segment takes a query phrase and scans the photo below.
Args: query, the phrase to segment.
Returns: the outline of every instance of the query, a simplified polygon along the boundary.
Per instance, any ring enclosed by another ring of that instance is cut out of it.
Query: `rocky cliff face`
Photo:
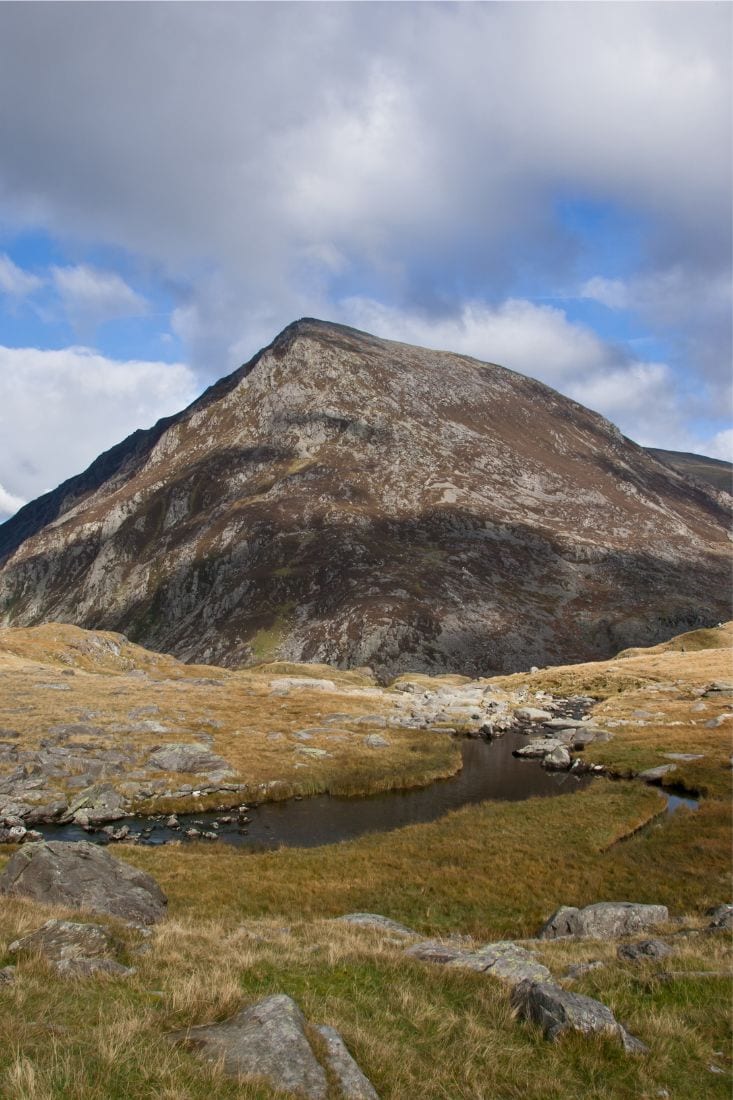
[[[126,440],[83,474],[25,508],[0,529],[0,623],[23,626],[53,619],[123,632],[134,640],[187,659],[234,664],[274,658],[372,666],[382,675],[409,669],[485,674],[556,662],[604,657],[625,646],[653,643],[678,631],[729,617],[727,495],[688,480],[625,438],[609,422],[530,378],[470,358],[389,342],[340,326],[305,319],[288,327],[250,363],[213,387],[184,412]]]

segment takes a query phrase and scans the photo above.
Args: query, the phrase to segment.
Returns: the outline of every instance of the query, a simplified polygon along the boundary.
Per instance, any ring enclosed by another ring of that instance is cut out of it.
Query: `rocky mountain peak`
[[[50,619],[122,631],[135,640],[181,657],[235,664],[276,657],[373,666],[385,674],[408,669],[488,673],[559,661],[607,656],[617,648],[660,640],[674,631],[727,618],[727,497],[661,464],[600,416],[528,377],[466,356],[415,348],[310,317],[292,323],[246,365],[215,384],[183,412],[133,436],[97,459],[87,471],[26,507],[0,529],[0,622],[24,626]]]

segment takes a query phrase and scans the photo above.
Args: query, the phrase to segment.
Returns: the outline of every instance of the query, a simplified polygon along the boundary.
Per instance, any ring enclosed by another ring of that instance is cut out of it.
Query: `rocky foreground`
[[[465,357],[382,340],[352,329],[307,319],[292,324],[252,361],[214,386],[183,412],[134,435],[97,459],[87,471],[22,509],[0,528],[0,624],[23,626],[56,620],[120,632],[149,648],[191,660],[232,666],[276,659],[351,667],[369,665],[383,682],[406,670],[487,676],[550,664],[606,659],[625,646],[653,644],[680,630],[715,624],[729,615],[730,494],[682,474],[629,440],[605,419],[528,377]]]

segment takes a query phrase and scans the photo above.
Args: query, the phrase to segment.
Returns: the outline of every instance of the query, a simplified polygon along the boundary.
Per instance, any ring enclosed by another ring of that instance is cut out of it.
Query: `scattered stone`
[[[53,968],[59,976],[69,978],[84,978],[102,975],[114,977],[129,977],[136,973],[135,968],[128,968],[113,959],[85,958],[77,959],[63,959],[53,963]]]
[[[406,951],[406,955],[420,960],[463,969],[467,969],[490,974],[512,985],[525,980],[540,982],[553,978],[550,971],[527,950],[511,941],[501,941],[470,950],[434,940],[429,940],[415,945]]]
[[[549,711],[531,707],[519,707],[514,713],[516,719],[524,721],[537,722],[546,722],[552,720],[553,715]]]
[[[520,982],[513,990],[511,996],[512,1007],[519,1016],[541,1026],[544,1036],[554,1041],[567,1031],[574,1031],[587,1035],[602,1034],[619,1039],[627,1053],[645,1053],[648,1048],[624,1029],[607,1006],[591,998],[564,990],[548,982]]]
[[[521,748],[513,750],[512,756],[522,758],[542,758],[548,755],[558,748],[565,748],[559,739],[549,737],[542,740],[533,740]]]
[[[557,771],[568,770],[571,765],[572,760],[568,749],[563,746],[558,746],[549,753],[542,759],[541,763],[544,768]]]
[[[0,985],[14,983],[16,976],[16,968],[13,964],[2,968],[0,968]]]
[[[151,766],[162,771],[185,773],[216,773],[220,775],[233,773],[227,762],[221,757],[211,752],[208,746],[194,743],[173,743],[159,747],[149,754],[148,762]]]
[[[707,927],[710,930],[718,931],[733,930],[733,905],[727,904],[723,904],[708,912],[712,919]]]
[[[570,936],[606,939],[612,939],[644,931],[669,920],[669,914],[666,906],[625,902],[600,902],[581,908],[562,906],[550,917],[538,934],[539,939],[553,939]]]
[[[620,945],[617,951],[617,957],[623,961],[640,962],[650,959],[657,959],[667,957],[673,953],[673,949],[664,941],[657,939],[649,939],[633,944]]]
[[[704,697],[711,697],[733,695],[733,682],[729,681],[717,681],[710,684],[704,693]]]
[[[305,689],[313,691],[327,691],[332,692],[336,691],[336,685],[334,681],[326,679],[320,679],[308,677],[283,677],[270,680],[270,687],[271,691],[286,691],[292,688],[301,689]]]
[[[11,954],[37,953],[49,960],[59,961],[66,959],[87,959],[104,957],[110,953],[113,943],[113,939],[108,930],[101,925],[71,922],[52,918],[39,928],[9,945],[8,950]]]
[[[667,764],[651,768],[637,774],[637,778],[647,782],[652,783],[662,779],[662,778],[676,769],[676,765],[672,764]]]
[[[326,1074],[316,1059],[305,1032],[306,1022],[299,1008],[291,998],[282,994],[270,996],[221,1023],[194,1027],[169,1035],[171,1042],[182,1043],[209,1061],[221,1063],[226,1076],[262,1076],[273,1088],[302,1095],[310,1100],[326,1100],[328,1089]]]
[[[364,743],[367,747],[372,748],[388,747],[390,745],[390,741],[382,735],[375,733],[367,735],[364,739]]]
[[[556,717],[542,723],[544,727],[551,730],[581,729],[587,726],[586,722],[582,720],[578,720],[570,718]]]
[[[154,923],[165,917],[166,897],[152,876],[123,863],[93,844],[83,840],[73,844],[50,841],[26,845],[13,855],[0,877],[0,895],[29,897],[43,904],[53,904],[105,913],[144,924]]]
[[[671,760],[681,762],[686,762],[703,759],[705,754],[680,753],[664,753],[665,758]]]
[[[331,755],[327,750],[313,747],[298,745],[294,750],[300,754],[315,758],[323,758]]]
[[[703,727],[711,729],[717,728],[729,722],[733,719],[733,713],[723,713],[705,722]]]
[[[405,936],[413,936],[417,934],[413,930],[398,922],[378,914],[355,912],[338,917],[336,920],[353,925],[361,926]]]
[[[563,976],[563,980],[571,981],[581,977],[588,973],[605,966],[605,963],[601,960],[590,960],[588,961],[579,963],[570,966]]]
[[[82,819],[78,823],[87,824],[96,824],[120,819],[125,816],[129,809],[126,798],[110,784],[96,784],[84,790],[71,802],[63,820]]]
[[[326,1050],[325,1055],[327,1066],[335,1078],[340,1090],[343,1100],[379,1100],[378,1095],[349,1052],[340,1035],[333,1027],[321,1026],[317,1029],[323,1039]]]

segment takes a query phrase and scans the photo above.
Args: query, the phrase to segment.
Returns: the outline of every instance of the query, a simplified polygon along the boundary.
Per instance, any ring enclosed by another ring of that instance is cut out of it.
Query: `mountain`
[[[733,463],[688,452],[679,452],[655,448],[648,448],[650,454],[660,461],[671,466],[687,476],[712,485],[717,489],[733,493]]]
[[[318,661],[343,666],[371,665],[382,677],[407,669],[487,674],[555,663],[606,657],[624,647],[656,643],[679,631],[729,618],[729,496],[683,476],[626,438],[607,420],[530,378],[465,356],[417,348],[306,318],[291,325],[249,363],[212,387],[187,409],[130,438],[97,459],[87,471],[27,506],[0,528],[0,624],[29,625],[51,620],[122,632],[135,641],[182,658],[233,665],[268,659]]]

